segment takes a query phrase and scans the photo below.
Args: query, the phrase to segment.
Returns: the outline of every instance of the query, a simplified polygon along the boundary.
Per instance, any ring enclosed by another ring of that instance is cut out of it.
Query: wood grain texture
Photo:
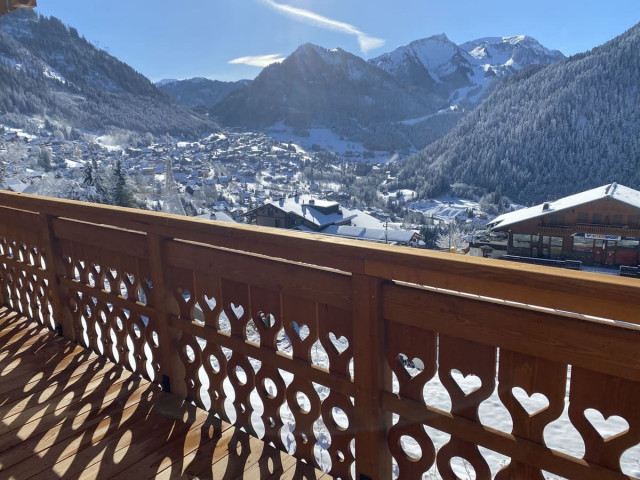
[[[89,478],[93,479],[188,478],[242,478],[250,479],[304,478],[294,472],[306,472],[305,478],[322,478],[324,474],[267,445],[174,395],[168,394],[149,382],[59,337],[40,327],[28,335],[54,345],[56,352],[49,351],[49,361],[14,364],[15,356],[21,345],[21,341],[0,343],[0,379],[9,370],[27,382],[20,386],[7,380],[0,385],[0,479]],[[0,312],[0,327],[5,339],[14,334],[25,340],[23,323],[5,314],[3,308]],[[35,341],[17,358],[28,358],[33,349],[38,350],[42,343]],[[238,448],[241,443],[247,449]]]

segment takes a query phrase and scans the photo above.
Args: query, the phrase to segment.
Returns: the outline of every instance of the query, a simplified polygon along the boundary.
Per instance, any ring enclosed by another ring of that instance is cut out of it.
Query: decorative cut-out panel
[[[640,397],[640,383],[576,367],[572,367],[569,406],[569,416],[573,424],[580,433],[585,443],[585,460],[604,466],[615,471],[621,471],[620,458],[626,450],[640,443],[640,409],[637,404]],[[597,390],[593,385],[598,385]]]
[[[65,306],[70,312],[76,340],[86,347],[157,383],[161,382],[160,328],[151,310],[145,308],[151,304],[152,286],[147,262],[124,253],[110,251],[64,240],[61,244],[63,264],[67,278],[68,300]]]
[[[510,306],[472,298],[395,285],[386,287],[383,296],[390,306],[384,311],[386,364],[393,374],[394,384],[383,395],[385,410],[394,414],[394,423],[387,431],[388,451],[395,461],[392,472],[400,479],[440,478],[450,480],[467,478],[506,480],[547,480],[555,478],[617,478],[634,473],[634,464],[628,460],[640,449],[640,384],[622,376],[632,377],[627,370],[619,376],[597,372],[577,365],[582,363],[592,368],[617,370],[604,364],[608,357],[598,350],[605,327],[625,349],[629,344],[624,335],[637,335],[634,329],[615,331],[618,327],[598,322],[577,322],[550,312],[536,312],[534,321],[519,321],[516,310]],[[582,331],[571,330],[571,335],[582,335],[573,350],[561,348],[562,338],[538,336],[537,328],[547,315],[553,326],[566,324],[583,327]],[[550,448],[548,434],[560,428],[563,441],[570,444]],[[599,363],[586,359],[583,343],[590,345],[589,353],[602,358]],[[491,310],[493,317],[482,312],[485,307]],[[502,329],[495,329],[494,324],[502,325]]]
[[[10,240],[4,237],[0,237],[0,292],[2,303],[9,306],[28,318],[54,331],[55,325],[52,316],[52,298],[45,268],[47,264],[43,250],[35,246],[20,242]]]
[[[180,331],[179,350],[184,376],[184,385],[189,399],[277,448],[291,453],[317,468],[323,468],[336,478],[352,479],[354,430],[352,397],[321,382],[331,372],[339,376],[344,385],[351,385],[350,366],[353,359],[353,336],[351,312],[266,287],[173,267],[171,276],[175,311],[178,317],[174,326]]]

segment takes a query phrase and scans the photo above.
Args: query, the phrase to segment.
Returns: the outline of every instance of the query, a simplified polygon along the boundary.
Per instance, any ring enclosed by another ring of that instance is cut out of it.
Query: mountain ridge
[[[640,184],[640,140],[640,93],[636,82],[640,72],[640,59],[637,54],[640,44],[640,23],[626,32],[603,45],[543,68],[532,67],[509,77],[449,133],[404,162],[399,180],[401,184],[418,188],[422,197],[430,197],[452,188],[463,189],[470,195],[497,191],[521,203],[538,203],[550,197],[572,193],[616,180],[637,189]]]
[[[115,130],[122,130],[159,135],[167,134],[193,138],[218,128],[213,122],[178,104],[158,89],[145,77],[126,64],[91,44],[72,27],[68,27],[55,17],[44,17],[35,12],[22,10],[0,18],[0,82],[7,93],[0,98],[0,112],[11,119],[38,117],[68,126],[100,133]]]

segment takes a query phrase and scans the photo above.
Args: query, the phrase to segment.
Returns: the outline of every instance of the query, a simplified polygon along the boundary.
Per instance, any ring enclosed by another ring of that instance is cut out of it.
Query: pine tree
[[[127,179],[120,160],[118,158],[113,170],[113,181],[114,185],[111,196],[111,202],[113,205],[125,207],[132,207],[136,205],[131,190],[127,184]]]
[[[94,186],[95,184],[94,171],[92,163],[87,163],[85,166],[84,171],[83,182],[82,182],[84,186]]]
[[[4,187],[5,177],[6,177],[7,165],[5,161],[1,159],[0,160],[0,188]]]

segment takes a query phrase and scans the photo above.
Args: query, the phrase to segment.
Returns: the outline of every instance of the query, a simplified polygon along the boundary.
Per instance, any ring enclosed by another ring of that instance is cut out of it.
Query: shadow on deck
[[[192,478],[241,479],[326,479],[330,477],[252,437],[176,396],[166,393],[142,378],[4,308],[0,314],[0,477],[7,479],[89,478],[94,479]]]

